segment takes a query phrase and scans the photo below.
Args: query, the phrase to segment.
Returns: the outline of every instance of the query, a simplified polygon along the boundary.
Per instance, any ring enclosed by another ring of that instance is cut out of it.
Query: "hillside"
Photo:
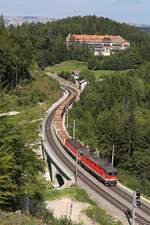
[[[139,27],[139,29],[149,34],[150,34],[150,27]]]
[[[32,63],[36,62],[41,69],[53,64],[59,63],[65,60],[71,59],[83,61],[88,61],[88,67],[91,69],[105,69],[109,70],[113,69],[117,70],[134,69],[144,62],[150,60],[150,39],[149,35],[134,27],[116,22],[107,18],[93,16],[77,17],[68,18],[60,20],[49,22],[45,24],[39,23],[23,24],[22,26],[16,27],[11,26],[6,29],[4,26],[4,20],[2,16],[0,18],[0,33],[1,37],[0,42],[0,61],[2,74],[2,78],[1,82],[3,87],[13,88],[21,81],[26,79],[30,80],[29,68]],[[72,48],[67,49],[65,45],[65,38],[69,33],[86,34],[105,34],[120,35],[131,42],[131,48],[123,53],[121,52],[108,58],[100,57],[93,57],[90,51],[86,48]]]
[[[49,106],[61,96],[61,89],[57,82],[49,78],[45,75],[43,70],[49,66],[49,70],[61,70],[58,64],[65,60],[67,63],[60,64],[65,70],[77,68],[82,70],[82,76],[89,81],[89,84],[81,96],[80,100],[71,111],[70,116],[70,124],[72,119],[76,119],[77,127],[77,137],[85,143],[97,148],[103,157],[110,157],[111,150],[113,143],[118,154],[121,150],[121,157],[119,153],[115,159],[115,165],[119,168],[120,180],[127,184],[133,188],[140,188],[145,195],[149,195],[150,186],[149,179],[149,161],[150,107],[149,102],[150,96],[149,87],[150,77],[149,73],[150,69],[150,39],[148,34],[126,24],[121,24],[107,18],[92,16],[66,18],[61,20],[48,22],[45,24],[40,23],[34,24],[25,23],[17,27],[13,26],[5,27],[4,18],[0,15],[0,112],[16,111],[21,113],[13,117],[0,117],[0,124],[0,207],[13,211],[20,209],[35,216],[39,215],[48,218],[45,223],[49,223],[49,218],[53,218],[54,224],[61,224],[58,220],[56,221],[53,216],[43,209],[43,204],[45,196],[46,184],[42,176],[45,170],[45,164],[37,155],[36,151],[39,146],[39,124],[48,106]],[[105,34],[109,34],[120,35],[131,41],[131,46],[130,50],[123,53],[120,52],[107,58],[99,57],[94,57],[87,48],[73,48],[67,49],[65,45],[65,39],[68,33]],[[73,222],[63,219],[62,224],[71,224]],[[102,69],[106,70],[107,77],[103,76],[103,72]],[[103,77],[102,82],[94,77],[100,78],[102,74]],[[116,71],[125,70],[125,73],[116,73]],[[31,217],[31,224],[36,222]]]
[[[69,122],[71,124],[73,120],[76,120],[76,137],[80,139],[84,143],[99,151],[100,157],[105,158],[111,162],[111,157],[113,145],[115,146],[115,165],[118,169],[119,173],[119,180],[133,189],[139,189],[145,195],[150,196],[150,178],[149,174],[150,168],[150,148],[149,144],[150,120],[150,106],[149,101],[150,97],[149,93],[150,83],[150,62],[138,68],[138,70],[124,73],[115,72],[110,76],[106,76],[104,75],[102,80],[97,80],[93,72],[86,70],[81,71],[83,77],[89,81],[88,86],[81,95],[80,99],[71,110],[69,114],[70,119]]]
[[[12,25],[16,26],[21,25],[24,23],[47,23],[45,22],[56,20],[53,18],[44,17],[34,16],[4,16],[5,25],[7,26]]]
[[[149,142],[150,122],[149,113],[150,113],[149,106],[149,98],[150,72],[150,63],[146,63],[135,70],[116,71],[110,70],[88,70],[87,63],[69,60],[47,68],[48,71],[60,73],[62,71],[70,72],[75,71],[80,71],[81,76],[88,80],[89,84],[81,95],[80,102],[77,102],[69,114],[69,127],[72,127],[72,121],[76,119],[76,136],[84,143],[98,150],[101,157],[104,157],[111,161],[112,146],[115,145],[115,165],[118,169],[120,181],[134,190],[136,189],[140,189],[142,193],[148,196],[150,195],[149,189],[150,185],[149,180]],[[72,134],[72,128],[69,128],[70,134]]]

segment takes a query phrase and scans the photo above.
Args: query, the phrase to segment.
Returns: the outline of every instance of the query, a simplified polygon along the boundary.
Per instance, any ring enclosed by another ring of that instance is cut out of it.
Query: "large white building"
[[[130,47],[130,42],[126,40],[120,36],[104,35],[74,35],[70,35],[70,33],[66,39],[66,45],[68,48],[71,44],[72,45],[76,47],[82,47],[87,46],[94,54],[95,55],[102,55],[106,56],[110,55],[110,54],[120,50],[125,50]]]

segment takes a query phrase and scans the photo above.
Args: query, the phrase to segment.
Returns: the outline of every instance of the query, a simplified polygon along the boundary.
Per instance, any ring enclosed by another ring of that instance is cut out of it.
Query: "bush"
[[[100,207],[94,206],[93,206],[89,207],[89,208],[85,210],[85,212],[91,219],[96,221],[97,223],[105,225],[121,225],[123,224],[109,215],[106,214],[104,210],[99,208]]]

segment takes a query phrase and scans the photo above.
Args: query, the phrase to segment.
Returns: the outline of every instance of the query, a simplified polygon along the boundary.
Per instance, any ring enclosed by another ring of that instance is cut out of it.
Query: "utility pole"
[[[69,220],[70,220],[72,213],[73,203],[73,199],[71,199],[69,211]]]
[[[69,122],[68,117],[68,104],[66,107],[66,127],[68,128],[69,127],[69,123],[67,122]]]
[[[140,193],[141,192],[137,191],[135,192],[134,193],[133,200],[133,204],[132,219],[132,225],[135,225],[135,217],[136,219],[135,214],[136,207],[140,208],[141,203],[140,198]]]
[[[75,171],[75,183],[77,184],[78,168],[78,150],[76,150],[76,158]],[[73,120],[73,139],[75,139],[75,135],[76,127],[75,120]]]
[[[77,185],[77,181],[78,171],[78,150],[76,150],[76,163],[75,176],[75,182]]]
[[[136,192],[134,192],[133,201],[133,205],[132,218],[132,225],[135,225],[135,212],[136,206],[135,202],[136,196]]]
[[[92,224],[95,225],[96,224],[96,220],[95,215],[93,215]]]
[[[114,165],[114,161],[115,151],[115,147],[113,143],[112,150],[112,166]]]
[[[73,120],[73,139],[75,139],[75,132],[76,128],[75,124],[75,120]]]

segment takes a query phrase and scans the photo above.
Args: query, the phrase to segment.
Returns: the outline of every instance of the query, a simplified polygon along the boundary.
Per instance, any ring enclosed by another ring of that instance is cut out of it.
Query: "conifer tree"
[[[3,29],[5,26],[4,18],[2,14],[0,16],[0,29]]]

